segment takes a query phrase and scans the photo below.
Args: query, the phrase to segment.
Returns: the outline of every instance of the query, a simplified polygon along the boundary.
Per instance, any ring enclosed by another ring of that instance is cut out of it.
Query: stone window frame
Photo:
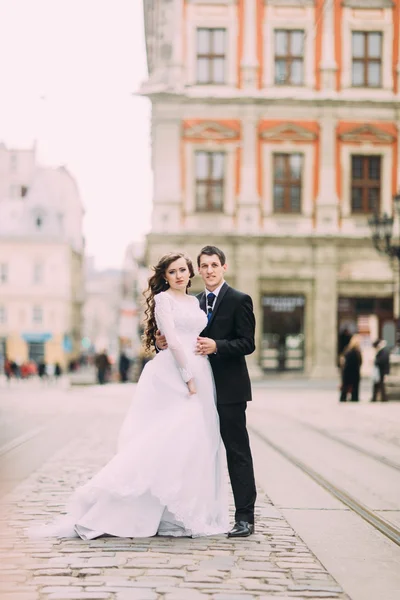
[[[43,307],[39,305],[33,305],[32,308],[32,323],[35,324],[39,325],[43,324],[44,320],[44,314]]]
[[[314,198],[314,184],[313,186],[314,167],[316,156],[315,144],[288,141],[282,142],[264,142],[262,144],[262,169],[263,173],[262,206],[263,216],[274,219],[297,218],[312,218],[314,207],[313,196]],[[278,213],[274,212],[273,194],[274,176],[273,168],[274,154],[283,154],[281,153],[303,154],[303,170],[301,194],[301,211],[298,213]]]
[[[365,221],[365,227],[368,228],[366,214],[362,213],[352,213],[351,206],[351,157],[354,155],[377,155],[381,156],[381,185],[380,208],[381,213],[386,212],[390,214],[392,211],[392,176],[393,154],[391,145],[361,144],[353,144],[347,143],[342,145],[340,155],[340,168],[342,173],[341,206],[341,216],[352,221],[356,221],[361,219]]]
[[[351,155],[351,165],[350,169],[351,173],[351,191],[350,195],[351,207],[351,215],[370,215],[376,211],[376,206],[369,209],[368,207],[370,203],[367,192],[371,189],[378,190],[378,195],[379,199],[378,204],[378,208],[380,205],[382,182],[382,157],[379,152],[375,155],[355,154]],[[353,177],[353,162],[355,158],[362,158],[362,170],[365,172],[367,165],[369,166],[369,161],[373,158],[379,158],[379,179],[364,178],[358,179]],[[362,193],[361,201],[362,205],[361,210],[354,210],[353,205],[353,188],[361,189]]]
[[[364,83],[361,85],[354,84],[353,75],[352,73],[352,87],[361,88],[367,88],[380,89],[382,85],[383,55],[382,57],[383,41],[383,35],[381,31],[370,31],[352,30],[352,43],[354,34],[362,34],[364,41],[363,43],[364,47],[364,56],[355,58],[352,51],[352,69],[355,63],[362,63],[363,67],[363,73]],[[368,39],[371,34],[380,35],[380,50],[379,57],[370,57],[368,54]],[[372,85],[368,78],[368,68],[371,63],[374,64],[378,64],[380,68],[379,85]]]
[[[302,55],[295,55],[291,53],[292,39],[292,34],[295,32],[299,32],[303,34],[303,45],[305,40],[305,33],[303,29],[274,29],[274,38],[273,42],[274,46],[274,84],[281,87],[284,86],[291,86],[289,87],[298,86],[304,87],[304,66],[305,62],[304,57],[304,51]],[[290,75],[286,77],[285,83],[280,83],[276,81],[276,64],[277,60],[284,61],[286,66],[286,73],[288,68],[294,60],[301,60],[302,66],[302,75],[303,75],[301,84],[295,84],[290,81],[291,77]],[[289,52],[285,55],[281,55],[276,53],[275,42],[277,32],[284,32],[288,39]]]
[[[304,171],[304,155],[300,152],[296,153],[292,152],[273,153],[273,187],[272,198],[274,215],[281,214],[289,214],[293,215],[302,213],[302,204],[303,192],[302,194]],[[295,181],[300,189],[300,205],[298,211],[289,210],[288,205],[290,203],[289,192]],[[290,156],[301,156],[300,177],[297,181],[290,177],[286,177],[290,169]],[[278,211],[275,206],[275,185],[280,185],[284,188],[283,209]],[[285,177],[281,179],[276,178],[276,160],[278,156],[286,158],[284,159],[285,165]]]
[[[393,26],[391,17],[392,9],[372,10],[353,9],[344,7],[343,10],[343,28],[342,51],[343,61],[341,73],[341,88],[346,90],[358,96],[364,92],[369,96],[372,94],[379,96],[385,91],[392,91],[394,85],[392,74],[393,42]],[[352,32],[378,32],[382,34],[381,87],[365,87],[353,86],[352,81]],[[377,20],[373,18],[374,13],[378,14],[382,13],[382,18]]]
[[[208,86],[213,85],[226,85],[227,77],[227,32],[226,28],[206,27],[208,28],[197,27],[196,32],[196,85]],[[207,53],[200,53],[197,44],[199,31],[206,31],[210,34],[211,46],[211,52]],[[207,63],[209,75],[208,81],[199,81],[198,76],[198,63],[199,59],[207,59]],[[223,71],[224,76],[222,82],[216,81],[214,79],[214,74],[213,61],[223,59],[224,66]],[[214,47],[214,38],[217,31],[224,33],[224,52],[220,54],[216,54]]]
[[[267,6],[265,12],[265,20],[263,28],[263,48],[264,58],[263,88],[274,88],[274,90],[298,90],[311,89],[315,87],[314,65],[315,61],[314,26],[314,6],[306,5],[302,8],[304,14],[297,17],[293,16],[286,11],[287,7],[273,6]],[[303,85],[283,85],[275,83],[275,30],[302,30],[304,34],[303,78]]]
[[[218,150],[196,150],[194,163],[195,171],[195,189],[196,213],[224,213],[224,206],[223,201],[221,207],[215,207],[213,200],[213,188],[216,187],[221,189],[223,199],[224,199],[224,188],[226,184],[226,154],[223,149]],[[207,155],[207,178],[200,178],[197,172],[196,160],[199,153]],[[223,165],[221,178],[215,178],[212,173],[213,167],[213,156],[218,155],[222,156]],[[207,199],[206,204],[207,204],[206,208],[200,208],[197,201],[197,193],[199,184],[205,184],[207,189],[206,193]]]
[[[237,73],[238,75],[237,53],[238,25],[235,6],[226,6],[224,11],[220,14],[212,14],[207,15],[200,11],[201,7],[194,5],[192,11],[188,11],[186,29],[186,54],[187,58],[186,67],[186,85],[193,87],[200,90],[204,89],[208,94],[210,90],[220,89],[224,89],[237,86]],[[226,75],[226,79],[223,84],[215,83],[205,84],[197,82],[197,29],[201,28],[212,29],[226,29],[225,71]]]
[[[185,141],[185,182],[184,211],[187,216],[194,215],[200,217],[204,215],[218,215],[233,216],[235,212],[235,178],[236,150],[239,144],[238,141],[220,143],[213,141],[195,142]],[[225,176],[223,190],[223,210],[218,212],[212,211],[198,211],[196,205],[196,186],[195,155],[197,151],[216,152],[224,151],[225,155]]]
[[[34,285],[38,285],[43,283],[44,279],[44,265],[43,261],[40,260],[36,260],[33,265],[33,278],[32,280]]]

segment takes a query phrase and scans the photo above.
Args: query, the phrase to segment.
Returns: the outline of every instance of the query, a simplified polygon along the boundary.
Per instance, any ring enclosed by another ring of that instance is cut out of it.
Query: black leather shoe
[[[233,537],[247,537],[254,533],[254,524],[246,522],[247,521],[239,521],[237,522],[236,522],[233,528],[228,533],[228,538]]]

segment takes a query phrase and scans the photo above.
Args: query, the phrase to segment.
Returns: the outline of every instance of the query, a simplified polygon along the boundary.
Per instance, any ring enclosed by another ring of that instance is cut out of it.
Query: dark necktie
[[[217,296],[213,293],[211,292],[207,294],[207,315],[208,323],[210,320],[212,315],[213,309],[213,304],[216,297]]]

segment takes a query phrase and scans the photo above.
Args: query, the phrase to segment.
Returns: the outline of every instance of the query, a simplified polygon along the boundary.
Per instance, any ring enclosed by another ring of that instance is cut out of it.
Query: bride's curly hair
[[[145,350],[149,352],[154,344],[155,340],[155,335],[158,328],[155,317],[155,296],[161,292],[169,289],[169,285],[166,281],[165,274],[169,266],[178,259],[184,258],[189,270],[189,280],[187,290],[191,285],[191,280],[195,274],[191,259],[183,253],[179,252],[171,252],[161,258],[156,266],[152,267],[154,274],[148,279],[148,288],[144,293],[146,305],[145,314],[145,330],[142,338]]]

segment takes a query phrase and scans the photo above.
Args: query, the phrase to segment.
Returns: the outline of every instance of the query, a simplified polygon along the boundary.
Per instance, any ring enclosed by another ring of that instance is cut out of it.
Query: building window
[[[301,207],[302,170],[303,162],[303,154],[274,154],[273,158],[274,170],[274,186],[273,190],[274,208],[274,212],[279,213],[301,213]]]
[[[352,162],[351,195],[351,205],[353,213],[370,213],[379,210],[381,185],[381,156],[361,156],[355,155],[351,157]]]
[[[224,173],[225,153],[221,152],[213,152],[197,151],[195,155],[196,189],[196,209],[200,212],[221,212],[223,208]]]
[[[5,263],[1,263],[0,266],[0,283],[7,283],[8,279],[8,265]]]
[[[10,170],[12,171],[16,171],[18,162],[17,159],[17,155],[13,153],[10,156]]]
[[[37,324],[41,324],[43,320],[43,312],[42,307],[38,306],[34,306],[33,309],[33,322]]]
[[[199,28],[197,31],[197,83],[202,84],[224,84],[226,77],[225,73],[226,55],[226,29],[218,28],[211,29],[209,28]]]
[[[20,193],[21,197],[25,197],[27,195],[28,191],[28,187],[26,186],[21,186],[20,191]]]
[[[35,224],[37,229],[41,229],[41,228],[43,224],[43,219],[40,215],[35,218]]]
[[[35,263],[34,265],[33,276],[33,280],[34,284],[38,284],[43,282],[43,264],[41,263]]]
[[[6,309],[4,306],[0,305],[0,324],[2,324],[6,323],[7,317],[6,313]]]
[[[275,30],[275,84],[280,85],[303,85],[304,81],[304,31],[300,30]]]
[[[355,87],[381,87],[382,56],[382,33],[378,32],[352,32],[352,85]]]

